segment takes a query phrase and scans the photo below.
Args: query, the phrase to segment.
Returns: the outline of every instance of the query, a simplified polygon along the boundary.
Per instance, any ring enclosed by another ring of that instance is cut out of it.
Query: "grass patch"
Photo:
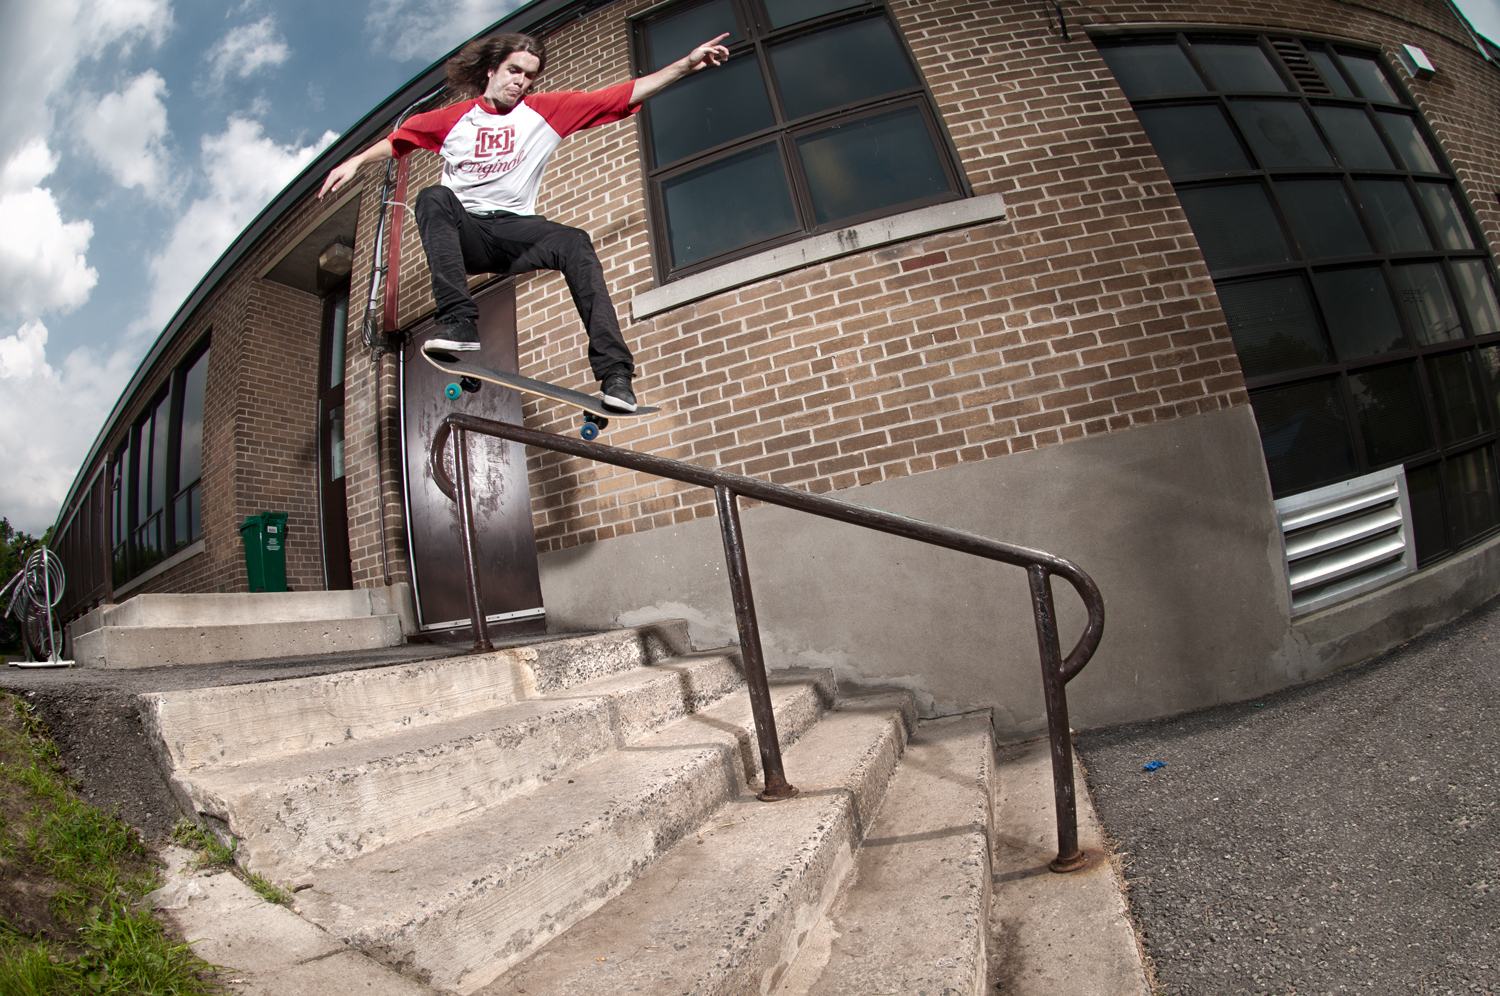
[[[201,869],[222,868],[229,869],[266,902],[290,907],[294,898],[292,892],[259,874],[237,866],[234,861],[235,848],[224,844],[200,826],[184,818],[173,829],[172,840],[181,845],[198,853],[197,867]]]
[[[96,809],[79,798],[42,726],[25,702],[0,694],[0,890],[0,996],[126,996],[203,996],[219,991],[209,983],[210,967],[169,936],[141,901],[158,883],[158,874],[139,835],[111,813]]]

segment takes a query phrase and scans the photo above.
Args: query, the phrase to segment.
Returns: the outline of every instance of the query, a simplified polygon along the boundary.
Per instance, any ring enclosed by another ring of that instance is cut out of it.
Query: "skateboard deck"
[[[463,391],[476,391],[481,380],[573,406],[585,413],[582,433],[585,439],[593,439],[609,420],[640,417],[660,412],[660,408],[642,405],[633,412],[624,412],[607,407],[600,398],[518,374],[497,370],[461,359],[456,354],[442,350],[422,350],[422,355],[432,365],[459,378],[458,382],[448,384],[445,392],[450,399],[457,399]]]

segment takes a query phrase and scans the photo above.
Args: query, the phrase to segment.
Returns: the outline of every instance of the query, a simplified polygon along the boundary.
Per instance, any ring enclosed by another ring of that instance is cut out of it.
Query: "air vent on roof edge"
[[[1341,602],[1390,583],[1417,570],[1409,497],[1403,466],[1397,466],[1344,482],[1278,500],[1275,504],[1282,531],[1293,617],[1298,616]]]
[[[1298,41],[1290,39],[1272,40],[1272,45],[1296,80],[1303,91],[1310,94],[1326,95],[1332,92]]]

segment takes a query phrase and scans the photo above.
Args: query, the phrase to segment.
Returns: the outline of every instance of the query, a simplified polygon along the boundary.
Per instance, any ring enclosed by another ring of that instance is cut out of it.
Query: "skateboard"
[[[455,401],[464,391],[477,392],[483,382],[488,382],[576,407],[584,413],[580,434],[586,440],[594,440],[612,419],[640,417],[660,412],[659,408],[642,405],[633,412],[618,411],[605,406],[600,398],[542,381],[468,362],[448,351],[423,349],[422,354],[432,365],[459,378],[446,386],[444,394]]]

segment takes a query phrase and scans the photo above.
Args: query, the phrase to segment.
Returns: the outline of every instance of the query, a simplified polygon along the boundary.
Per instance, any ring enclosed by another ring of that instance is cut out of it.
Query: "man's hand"
[[[384,139],[364,152],[345,161],[332,169],[326,178],[318,195],[319,200],[329,193],[335,193],[349,182],[367,162],[383,161],[394,157],[394,149],[389,139]]]
[[[721,65],[729,59],[729,49],[721,43],[730,34],[727,32],[696,47],[686,56],[647,76],[639,78],[635,82],[630,101],[632,107],[639,104],[684,76],[711,66]]]

